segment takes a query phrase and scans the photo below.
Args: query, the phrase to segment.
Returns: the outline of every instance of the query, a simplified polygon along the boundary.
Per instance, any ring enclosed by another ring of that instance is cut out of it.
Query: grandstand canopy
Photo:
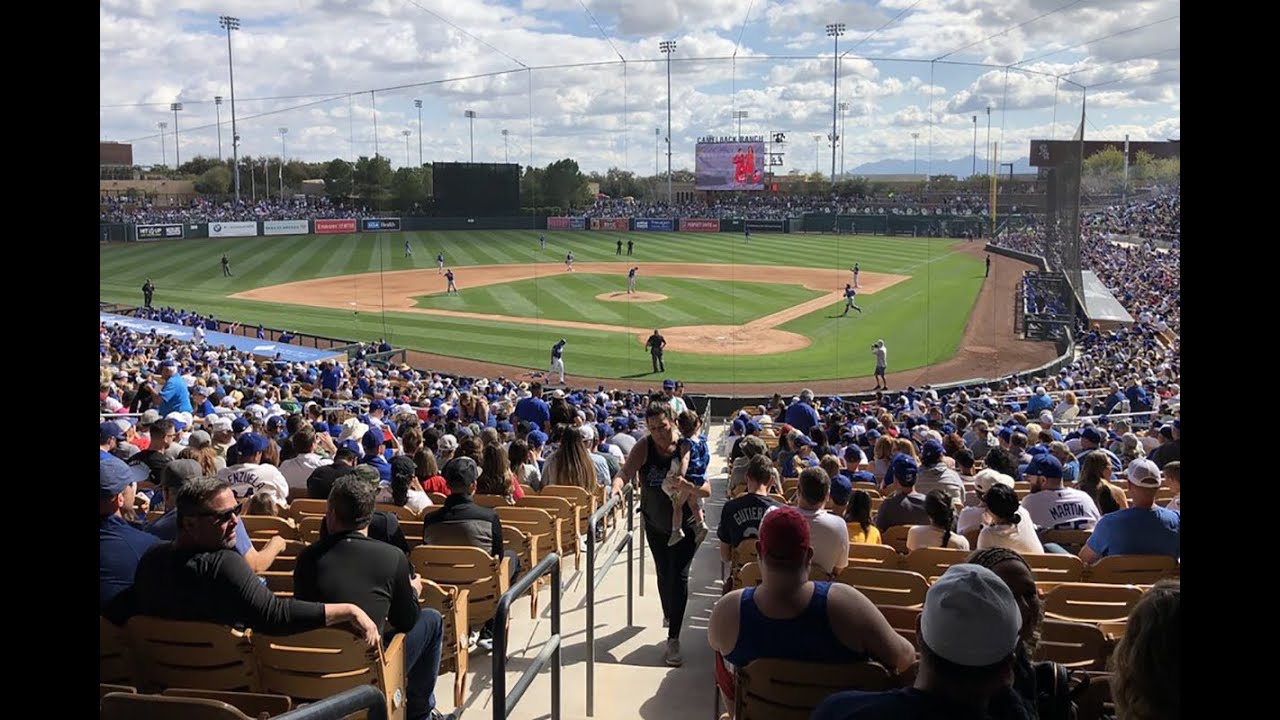
[[[1082,271],[1082,296],[1086,317],[1090,323],[1097,323],[1105,326],[1132,325],[1135,321],[1093,271]]]

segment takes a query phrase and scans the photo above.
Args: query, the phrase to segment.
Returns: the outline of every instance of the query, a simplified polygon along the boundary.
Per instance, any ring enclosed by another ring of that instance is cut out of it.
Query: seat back
[[[510,526],[519,529],[528,537],[536,539],[537,554],[541,557],[552,552],[561,553],[560,547],[562,528],[562,522],[553,516],[549,511],[537,508],[512,506],[499,506],[495,510],[504,529]]]
[[[893,630],[909,641],[918,649],[918,641],[916,629],[918,619],[922,611],[920,608],[883,605],[878,605],[877,607],[889,623]]]
[[[427,494],[432,503],[433,507],[443,506],[447,499],[447,496],[442,493],[436,492],[429,492]]]
[[[1041,624],[1041,637],[1035,656],[1036,661],[1051,660],[1073,668],[1089,670],[1103,668],[1105,664],[1105,650],[1106,640],[1101,630],[1095,625],[1046,619]]]
[[[1030,566],[1037,582],[1080,582],[1084,572],[1084,565],[1077,556],[1055,553],[1034,554],[1028,553],[1021,555]]]
[[[918,573],[931,580],[942,575],[950,566],[965,563],[970,552],[951,548],[918,548],[907,555],[904,561],[904,569]]]
[[[516,508],[531,508],[545,511],[553,518],[558,519],[561,523],[561,533],[567,550],[571,540],[576,547],[577,538],[581,533],[579,518],[581,511],[566,498],[545,493],[544,487],[544,493],[537,496],[526,496],[517,501]]]
[[[1087,542],[1092,533],[1092,530],[1047,530],[1039,534],[1042,543],[1055,543],[1061,546],[1071,554],[1078,555],[1080,550]]]
[[[874,544],[852,543],[850,547],[850,566],[871,567],[881,569],[899,569],[902,558],[893,548],[886,545]],[[861,529],[860,525],[856,523],[850,523],[851,533],[854,527]]]
[[[249,639],[246,634],[226,626],[208,623],[170,620],[146,616],[135,616],[127,623],[127,633],[134,656],[139,688],[160,689],[175,687],[256,692],[260,688]]]
[[[316,515],[323,516],[327,511],[327,500],[323,499],[299,498],[292,501],[289,506],[290,513],[296,518],[309,515]]]
[[[923,604],[928,587],[928,580],[922,575],[915,572],[899,570],[886,570],[850,565],[838,574],[837,581],[858,588],[874,605],[890,605],[906,607],[919,606]]]
[[[380,642],[371,647],[346,629],[324,628],[286,636],[254,635],[253,654],[258,666],[263,691],[287,696],[297,701],[316,701],[361,685],[369,684],[381,691],[388,700],[388,716],[403,718],[405,710],[405,680],[403,635],[397,635],[384,656]]]
[[[134,677],[133,659],[129,648],[125,630],[115,625],[105,618],[100,616],[99,654],[100,662],[100,683],[130,685]]]
[[[540,493],[540,497],[555,497],[562,498],[570,502],[570,504],[579,509],[578,530],[579,534],[585,534],[587,530],[587,524],[591,515],[595,512],[597,505],[597,497],[592,493],[580,487],[560,485],[545,485]]]
[[[1142,597],[1142,591],[1132,585],[1115,585],[1067,582],[1057,585],[1045,596],[1044,611],[1056,619],[1094,623],[1126,620],[1131,610]]]
[[[460,590],[453,586],[443,586],[431,580],[424,580],[420,602],[421,606],[430,607],[441,613],[443,620],[440,672],[455,672],[454,704],[460,708],[463,704],[468,665],[469,623],[468,607],[469,595],[467,589]]]
[[[907,536],[909,531],[912,526],[906,525],[896,525],[888,528],[881,534],[882,538],[882,544],[889,546],[899,553],[904,554],[908,553],[907,544]]]
[[[242,515],[240,519],[251,539],[271,538],[278,535],[287,540],[296,540],[301,539],[298,528],[284,518],[272,516]]]
[[[375,509],[379,511],[384,511],[393,513],[400,521],[410,521],[419,520],[420,516],[414,513],[410,508],[389,503],[377,503]]]
[[[292,571],[268,571],[259,573],[259,577],[264,579],[268,588],[276,595],[282,597],[293,597],[294,591],[294,577]]]
[[[1153,584],[1161,579],[1177,575],[1179,568],[1178,561],[1173,557],[1154,555],[1116,555],[1102,558],[1098,563],[1087,569],[1085,576],[1086,581],[1097,583],[1124,584]]]
[[[762,579],[760,567],[757,562],[751,562],[744,565],[738,572],[735,583],[734,589],[758,586]]]
[[[506,496],[487,494],[480,494],[478,493],[473,496],[473,501],[478,505],[489,508],[495,508],[511,506]]]
[[[232,691],[215,691],[185,688],[171,688],[164,691],[162,695],[167,697],[200,698],[219,701],[232,706],[241,712],[251,717],[273,717],[289,711],[293,706],[291,698],[277,694],[236,692]]]
[[[299,532],[303,541],[309,545],[319,542],[321,536],[320,531],[324,521],[324,516],[306,515],[299,524]]]
[[[227,703],[212,699],[112,692],[100,699],[100,720],[203,720],[256,720],[256,716],[249,716]]]
[[[836,665],[773,659],[759,659],[736,671],[735,696],[735,719],[740,720],[808,720],[817,706],[830,695],[846,690],[881,691],[891,689],[895,684],[888,670],[874,662]]]
[[[469,590],[469,621],[474,626],[487,621],[494,616],[499,598],[507,591],[509,584],[507,569],[509,562],[505,557],[501,560],[491,557],[486,551],[473,547],[421,545],[412,549],[409,555],[410,564],[414,570],[425,578],[443,585],[452,585]]]

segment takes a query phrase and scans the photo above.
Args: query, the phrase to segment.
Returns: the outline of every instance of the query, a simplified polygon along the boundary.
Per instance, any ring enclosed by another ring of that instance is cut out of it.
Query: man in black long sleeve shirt
[[[239,524],[238,505],[228,483],[212,478],[197,478],[180,487],[177,498],[178,535],[173,542],[158,544],[146,553],[139,562],[134,582],[138,614],[178,620],[207,622],[250,628],[266,634],[287,634],[350,622],[370,646],[379,640],[380,631],[361,608],[351,603],[325,604],[278,598],[262,584],[235,548],[235,528]]]
[[[306,548],[298,558],[294,573],[295,598],[301,600],[353,602],[382,627],[384,645],[389,643],[396,633],[405,633],[405,662],[407,681],[407,717],[412,720],[453,718],[435,711],[434,688],[439,669],[443,639],[443,622],[441,614],[433,608],[419,608],[418,601],[422,585],[421,578],[412,574],[406,555],[392,545],[368,537],[368,528],[375,509],[376,486],[354,475],[337,478],[329,496],[326,523],[332,532],[319,542]]]

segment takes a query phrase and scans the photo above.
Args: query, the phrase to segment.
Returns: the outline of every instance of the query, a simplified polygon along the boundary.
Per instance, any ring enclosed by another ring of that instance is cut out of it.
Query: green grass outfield
[[[650,370],[649,358],[637,338],[624,333],[557,328],[393,312],[374,314],[229,299],[236,292],[298,280],[413,268],[434,269],[437,250],[457,270],[462,303],[484,304],[483,312],[530,315],[526,296],[502,309],[492,290],[465,287],[466,265],[543,262],[558,270],[571,249],[579,262],[619,261],[619,277],[585,275],[573,282],[577,305],[615,313],[671,303],[683,316],[656,325],[725,324],[724,312],[688,293],[658,289],[703,281],[643,276],[645,262],[732,263],[830,268],[837,282],[845,282],[855,260],[864,271],[909,275],[910,279],[857,301],[866,312],[837,319],[842,302],[779,326],[810,337],[814,343],[803,350],[767,356],[717,355],[667,352],[668,374],[693,382],[769,382],[870,376],[874,363],[869,346],[879,337],[887,342],[891,372],[935,364],[954,356],[983,280],[983,260],[957,251],[965,242],[947,239],[784,234],[752,236],[749,245],[735,233],[665,233],[547,232],[547,249],[538,249],[538,231],[452,231],[321,236],[206,239],[103,245],[100,250],[100,299],[110,302],[141,304],[141,284],[150,276],[157,287],[153,303],[212,313],[219,318],[344,338],[370,340],[385,336],[398,347],[535,369],[546,369],[551,344],[561,336],[568,340],[565,361],[567,375],[609,378],[643,378]],[[637,289],[670,295],[671,301],[632,305],[594,300],[596,294],[624,289],[626,263],[642,265]],[[551,278],[539,279],[536,296],[544,318],[564,310],[542,301]],[[794,286],[772,289],[775,298],[795,293],[796,303],[814,296],[811,291]],[[747,314],[736,310],[737,323],[780,309],[772,300]],[[616,239],[636,241],[634,257],[615,257]],[[226,252],[235,277],[222,278],[218,259]],[[720,283],[717,292],[741,293],[748,283]],[[409,240],[415,256],[403,258],[404,240]],[[610,283],[603,290],[590,279],[604,277]],[[696,314],[697,322],[686,321],[682,314]]]

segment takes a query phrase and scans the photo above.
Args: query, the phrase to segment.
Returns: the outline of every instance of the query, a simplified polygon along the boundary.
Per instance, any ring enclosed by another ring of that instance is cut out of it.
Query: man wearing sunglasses
[[[134,582],[139,614],[179,620],[204,622],[250,628],[268,634],[291,634],[327,626],[347,624],[371,647],[381,639],[380,630],[364,611],[352,603],[317,603],[277,597],[263,585],[235,547],[239,505],[228,483],[212,478],[195,478],[180,486],[176,499],[178,533],[174,541],[153,546],[139,563]]]

